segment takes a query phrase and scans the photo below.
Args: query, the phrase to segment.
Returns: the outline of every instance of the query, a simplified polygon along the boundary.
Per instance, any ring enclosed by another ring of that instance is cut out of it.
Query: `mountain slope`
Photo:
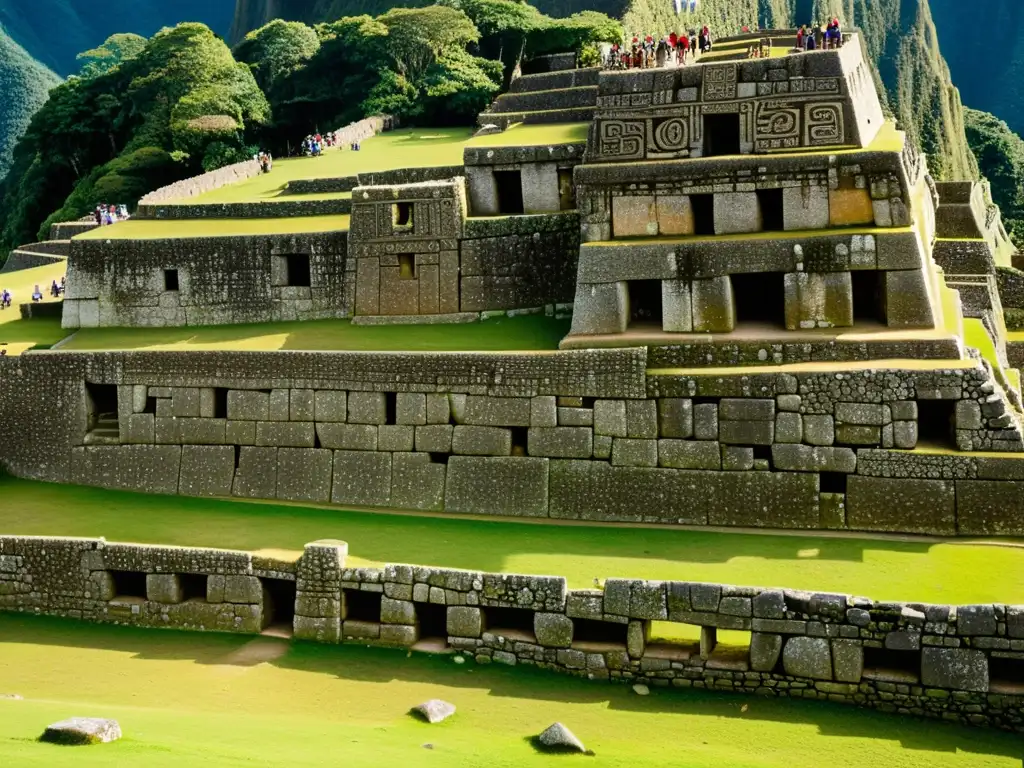
[[[4,177],[10,165],[14,146],[28,125],[32,116],[46,100],[49,90],[60,82],[60,78],[33,58],[0,28],[0,93],[3,97],[0,101],[0,180]]]
[[[75,58],[78,53],[97,46],[113,33],[132,32],[148,37],[165,27],[184,21],[202,21],[222,37],[228,34],[234,12],[235,0],[99,0],[0,0],[0,26],[33,57],[61,75],[66,76],[77,72],[79,68]]]

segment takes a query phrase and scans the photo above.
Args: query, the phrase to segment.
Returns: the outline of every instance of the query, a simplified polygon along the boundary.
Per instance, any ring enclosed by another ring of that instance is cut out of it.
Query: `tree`
[[[379,17],[378,21],[388,28],[386,47],[393,58],[398,72],[412,81],[417,81],[446,49],[463,48],[479,40],[480,33],[465,13],[450,7],[434,5],[421,8],[395,8]]]
[[[299,22],[290,22],[276,19],[267,25],[248,34],[234,50],[235,59],[249,65],[258,84],[265,93],[270,92],[276,84],[297,70],[317,53],[321,45],[319,36],[313,28]]]
[[[433,125],[459,125],[472,124],[478,114],[484,110],[500,89],[503,68],[500,62],[475,57],[459,47],[444,53],[427,71],[423,84],[423,110],[426,121]]]
[[[1006,123],[989,113],[971,109],[965,109],[965,126],[968,143],[976,158],[982,174],[990,182],[993,201],[1000,207],[1004,223],[1013,240],[1019,243],[1024,241],[1024,140],[1010,129]]]
[[[140,54],[147,44],[147,38],[131,33],[120,33],[109,36],[106,41],[96,48],[79,53],[76,58],[82,64],[79,76],[86,78],[92,78],[106,73],[125,62],[134,59]]]

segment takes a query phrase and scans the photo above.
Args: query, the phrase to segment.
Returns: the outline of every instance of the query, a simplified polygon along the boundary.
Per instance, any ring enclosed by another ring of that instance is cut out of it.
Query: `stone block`
[[[470,208],[473,216],[494,216],[499,214],[498,189],[493,167],[489,166],[466,166],[466,182]]]
[[[334,452],[331,500],[334,504],[361,506],[388,506],[390,502],[390,494],[392,478],[392,454],[379,452],[348,451],[338,450]]]
[[[236,470],[232,490],[232,495],[245,498],[276,499],[277,473],[277,448],[241,447],[239,451],[238,466]]]
[[[861,226],[874,224],[874,210],[869,191],[861,188],[829,190],[828,199],[829,227]]]
[[[618,334],[626,332],[629,319],[629,302],[627,285],[625,282],[578,284],[575,295],[570,335],[587,335]]]
[[[658,437],[657,404],[655,400],[627,400],[626,405],[626,436],[630,438],[636,438],[653,439]]]
[[[699,469],[716,470],[721,469],[720,443],[707,441],[663,439],[658,441],[658,456],[659,466],[680,469]]]
[[[530,427],[531,403],[530,398],[520,397],[497,397],[469,395],[466,400],[464,413],[458,423],[462,424],[499,427]]]
[[[452,454],[478,456],[509,456],[512,448],[512,430],[494,427],[459,425],[454,428],[452,444]]]
[[[644,655],[650,632],[650,626],[649,622],[643,621],[630,621],[627,626],[627,652],[630,657],[635,659],[640,658]]]
[[[774,440],[774,421],[733,421],[722,419],[719,424],[719,440],[724,444],[755,445],[771,445]]]
[[[693,437],[693,415],[692,400],[683,398],[665,398],[657,401],[658,407],[658,416],[659,436],[665,438],[674,438],[683,439]]]
[[[783,215],[783,225],[785,230],[819,230],[828,228],[830,211],[829,188],[824,184],[811,184],[807,182],[798,187],[786,187],[782,189]]]
[[[184,444],[201,445],[221,445],[225,444],[226,424],[225,419],[203,418],[180,418],[175,420],[177,424],[178,439]]]
[[[549,460],[544,458],[524,457],[486,457],[452,456],[448,463],[445,493],[445,508],[446,512],[536,517],[547,517]],[[500,488],[502,493],[495,493],[495,488]]]
[[[377,450],[395,452],[411,452],[414,448],[414,427],[410,425],[383,425],[378,427]]]
[[[750,643],[750,663],[752,671],[761,672],[772,672],[775,668],[781,655],[783,640],[782,635],[757,632],[752,632]]]
[[[147,493],[174,494],[178,492],[181,450],[178,445],[113,445],[76,448],[71,450],[71,465],[68,480],[73,484],[115,489],[140,491]]]
[[[839,447],[811,446],[796,444],[774,444],[772,448],[773,465],[776,469],[806,472],[831,472],[852,473],[856,471],[857,456],[851,448]]]
[[[997,625],[995,607],[991,605],[968,605],[957,608],[957,634],[963,636],[975,636],[979,635],[992,636],[996,635]]]
[[[861,445],[876,446],[881,443],[882,436],[880,427],[837,423],[835,429],[835,438],[837,442],[849,445]]]
[[[539,427],[528,429],[528,452],[530,456],[535,456],[555,458],[590,458],[593,452],[592,430],[587,427]]]
[[[259,578],[246,575],[225,575],[224,583],[223,601],[236,604],[261,604],[263,599],[262,585]]]
[[[753,192],[724,192],[714,194],[714,231],[716,235],[758,232],[762,230],[762,214],[757,194]]]
[[[120,418],[121,430],[121,442],[127,444],[153,444],[155,440],[155,418],[153,414],[139,413]]]
[[[837,423],[860,425],[881,426],[887,422],[887,409],[880,404],[862,403],[847,403],[841,402],[835,404],[834,414]]]
[[[726,333],[734,331],[736,321],[735,300],[731,281],[728,275],[717,277],[693,280],[691,285],[692,319],[693,332]]]
[[[700,403],[693,406],[694,436],[697,440],[706,440],[717,441],[719,437],[718,405],[714,403]]]
[[[800,413],[781,412],[776,415],[774,439],[776,443],[792,444],[793,443],[801,443],[803,439],[803,421]]]
[[[658,234],[663,236],[672,235],[692,235],[695,231],[694,215],[689,195],[678,195],[658,194],[656,200],[656,211]]]
[[[720,402],[719,415],[722,420],[747,421],[772,421],[775,416],[775,400],[770,398],[723,398]]]
[[[612,198],[612,222],[613,236],[617,238],[630,237],[641,237],[656,236],[658,232],[658,212],[654,195],[617,195]]]
[[[832,658],[834,679],[840,682],[851,683],[860,683],[862,677],[864,662],[863,647],[859,641],[848,639],[832,639],[831,644]]]
[[[426,394],[426,414],[427,424],[433,425],[435,424],[446,425],[450,423],[450,404],[447,394],[431,393]]]
[[[328,449],[371,451],[378,451],[378,430],[386,428],[368,424],[329,423],[316,423],[316,433],[321,446]]]
[[[898,479],[877,478],[855,475],[848,478],[846,509],[848,528],[855,530],[951,535],[956,534],[955,491],[953,481],[938,480]]]
[[[754,467],[754,455],[753,448],[749,447],[744,447],[721,445],[721,455],[722,469],[729,471],[751,471]]]
[[[208,497],[228,497],[232,495],[232,487],[235,471],[235,448],[231,446],[201,446],[187,445],[182,448],[179,484],[180,495]]]
[[[1024,535],[1024,481],[958,480],[956,484],[956,494],[958,529],[962,535]],[[979,461],[979,474],[983,464]]]
[[[224,442],[229,445],[255,445],[255,422],[247,421],[227,421],[225,424],[225,431]]]
[[[557,421],[559,426],[570,427],[586,427],[591,428],[593,424],[593,410],[589,408],[575,407],[557,407]]]
[[[216,397],[214,388],[208,387],[204,387],[199,390],[200,400],[200,418],[213,418],[216,414]]]
[[[616,437],[627,437],[626,401],[621,400],[597,400],[594,404],[594,434]]]
[[[448,606],[447,610],[446,627],[449,636],[473,638],[480,638],[484,629],[483,613],[479,607]]]
[[[665,332],[688,333],[693,332],[693,318],[691,285],[689,280],[669,279],[662,281],[662,328]]]
[[[442,463],[432,463],[428,453],[394,453],[392,458],[391,505],[400,509],[412,509],[424,511],[440,511],[443,507],[446,465]]]
[[[593,457],[597,459],[610,459],[611,455],[614,438],[604,435],[594,435],[593,440]]]
[[[612,455],[612,465],[626,467],[656,467],[658,463],[658,440],[649,439],[615,438],[613,442]]]
[[[290,389],[289,408],[289,420],[294,421],[313,421],[315,417],[314,398],[314,394],[313,390],[307,389]]]
[[[559,191],[558,168],[557,163],[550,162],[546,163],[526,163],[521,166],[521,185],[524,208],[526,214],[559,212],[561,205]]]
[[[277,487],[277,499],[327,504],[331,499],[332,467],[332,451],[325,449],[315,449],[281,448],[278,452]]]
[[[832,660],[829,640],[825,638],[809,637],[789,637],[785,643],[782,656],[785,673],[796,677],[820,680],[833,680]]]
[[[312,448],[315,443],[315,432],[313,422],[283,422],[272,421],[268,422],[256,422],[256,434],[255,441],[257,446],[292,447],[305,447]]]
[[[987,658],[983,651],[957,648],[945,648],[925,647],[921,653],[921,682],[924,686],[987,693],[989,685],[989,666]]]
[[[347,418],[347,392],[334,390],[316,390],[314,397],[314,420],[319,423],[330,423],[345,422]]]
[[[820,525],[823,529],[832,530],[841,530],[847,528],[845,494],[841,493],[819,493]]]
[[[554,427],[558,425],[557,416],[556,396],[537,396],[530,399],[530,427]]]
[[[983,428],[983,421],[981,407],[976,401],[970,400],[958,400],[955,406],[955,424],[957,429],[979,429]]]
[[[893,444],[895,448],[902,449],[912,449],[916,447],[918,440],[918,426],[916,421],[897,421],[892,423],[893,437]]]
[[[201,414],[200,411],[200,397],[198,388],[173,388],[171,400],[172,416],[176,418],[199,418]]]
[[[349,392],[347,398],[348,422],[352,424],[373,424],[378,425],[387,423],[387,409],[385,392]]]
[[[415,625],[417,620],[414,603],[410,601],[393,599],[386,597],[382,597],[380,619],[382,624]]]
[[[162,604],[177,604],[182,602],[183,592],[180,577],[176,574],[146,574],[146,600]]]
[[[290,407],[289,389],[273,389],[269,394],[269,404],[268,421],[289,421]]]
[[[816,446],[831,446],[835,441],[835,426],[832,415],[808,414],[803,414],[803,422],[804,442]]]
[[[572,620],[563,614],[536,612],[534,616],[534,633],[539,645],[551,648],[567,648],[571,646],[573,640],[574,624]]]
[[[451,452],[454,427],[449,424],[434,424],[425,426],[419,426],[415,428],[415,450],[420,452],[439,453],[447,454]]]
[[[928,291],[926,278],[923,269],[911,270],[887,271],[883,273],[885,297],[886,319],[889,328],[931,328],[935,326],[935,317]]]
[[[795,272],[784,275],[785,322],[787,330],[840,327],[853,326],[853,307],[852,278],[850,272]]]

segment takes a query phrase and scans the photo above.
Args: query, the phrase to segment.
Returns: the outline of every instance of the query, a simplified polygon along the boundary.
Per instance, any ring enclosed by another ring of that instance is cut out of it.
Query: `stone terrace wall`
[[[283,197],[274,201],[206,204],[198,203],[189,204],[149,205],[140,205],[136,213],[136,218],[151,219],[251,218],[276,218],[310,216],[343,215],[351,212],[351,200],[346,198],[311,200],[290,200]]]
[[[154,191],[139,199],[139,206],[151,206],[166,203],[171,201],[195,197],[225,186],[251,178],[262,173],[258,160],[251,159],[177,182]]]
[[[935,370],[763,372],[724,375],[663,371],[648,376],[645,348],[521,354],[279,353],[35,353],[0,361],[0,417],[17,438],[0,443],[0,462],[18,476],[155,493],[270,499],[366,507],[612,522],[877,531],[949,535],[1019,535],[1024,533],[1024,454],[993,457],[949,450],[957,439],[962,451],[1022,451],[1020,427],[985,363]],[[911,450],[920,442],[946,438],[946,451]]]
[[[522,664],[597,680],[640,682],[659,687],[700,688],[847,703],[888,711],[1024,731],[1024,606],[990,604],[957,606],[878,602],[848,595],[701,583],[607,579],[601,589],[570,590],[562,577],[491,573],[409,565],[346,568],[347,544],[335,541],[313,542],[297,561],[274,560],[237,552],[114,544],[100,539],[47,539],[0,536],[0,609],[149,626],[256,633],[270,623],[290,622],[297,639],[417,648],[419,641],[450,648],[481,663]],[[669,641],[658,639],[671,624],[688,624],[699,640]],[[731,645],[719,640],[718,630],[749,632],[749,641]]]

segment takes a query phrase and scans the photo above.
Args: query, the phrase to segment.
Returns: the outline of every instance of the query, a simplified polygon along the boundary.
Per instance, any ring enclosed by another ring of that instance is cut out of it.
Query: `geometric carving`
[[[844,130],[842,105],[835,103],[810,103],[805,106],[805,115],[804,142],[805,146],[817,146],[843,144],[844,140]]]
[[[600,124],[600,155],[605,156],[612,156],[623,159],[639,159],[643,157],[644,151],[644,123],[640,121],[610,120],[603,120]]]
[[[688,114],[680,117],[673,117],[652,121],[649,137],[648,155],[650,156],[656,153],[677,153],[688,150],[689,138]]]
[[[737,98],[737,65],[733,63],[720,65],[705,65],[702,86],[702,101],[714,101],[731,100]]]
[[[755,151],[763,152],[775,149],[798,147],[800,143],[801,108],[799,104],[793,102],[777,101],[765,101],[757,104],[755,123]]]

